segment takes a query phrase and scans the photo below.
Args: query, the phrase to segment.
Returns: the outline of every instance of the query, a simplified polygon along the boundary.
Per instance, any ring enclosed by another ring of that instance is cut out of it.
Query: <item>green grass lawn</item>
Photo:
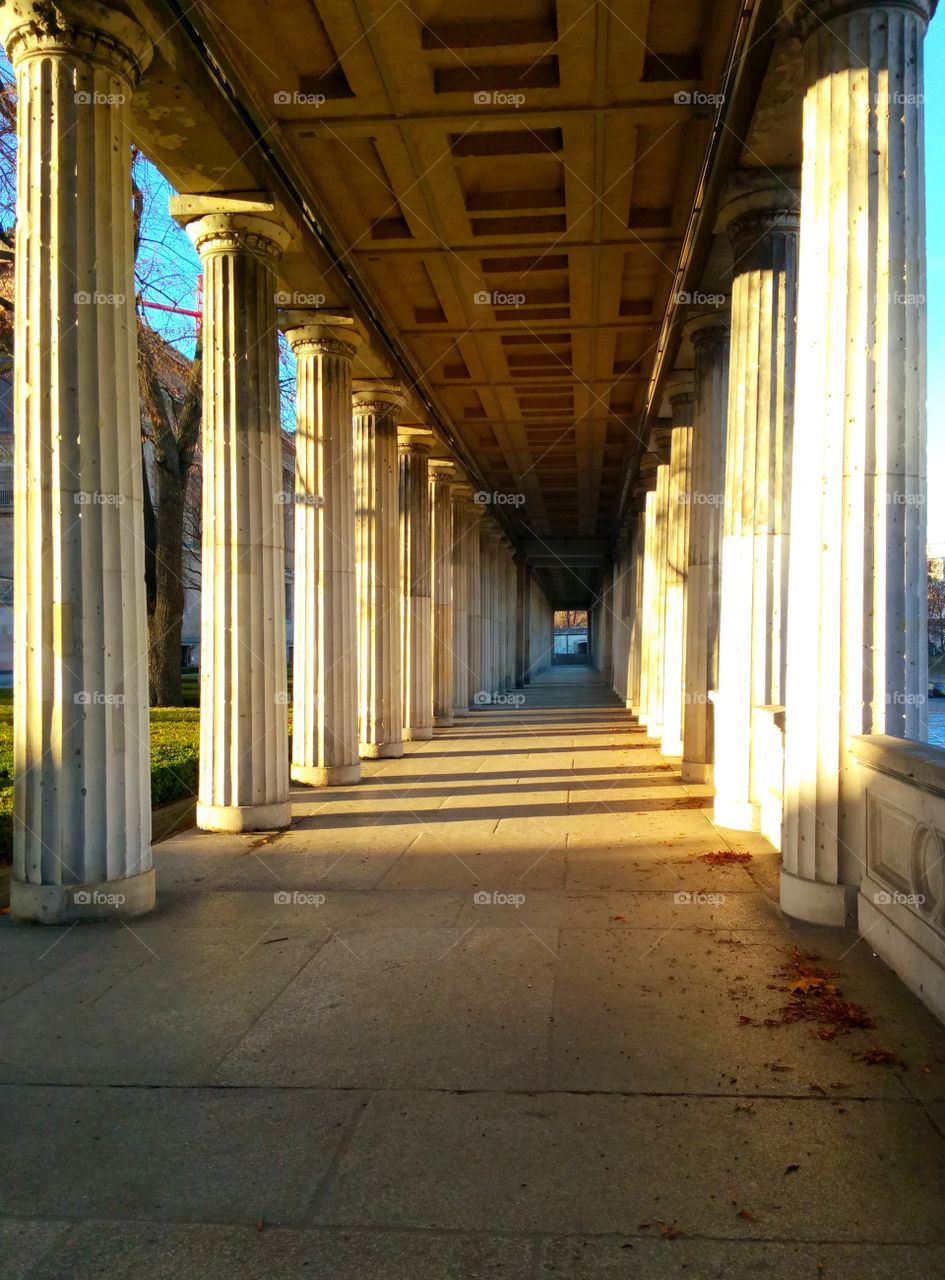
[[[199,746],[199,710],[195,707],[177,708],[151,708],[150,720],[151,786],[153,806],[195,794],[197,789]],[[11,691],[2,689],[0,699],[0,862],[10,861],[12,854],[13,754],[13,712]]]
[[[150,708],[151,793],[152,807],[196,794],[198,782],[199,742],[199,673],[186,671],[182,675],[182,707]],[[8,862],[12,855],[13,756],[13,689],[0,689],[0,863]],[[292,710],[290,702],[288,709],[290,743]],[[291,698],[292,674],[288,672],[288,689]]]

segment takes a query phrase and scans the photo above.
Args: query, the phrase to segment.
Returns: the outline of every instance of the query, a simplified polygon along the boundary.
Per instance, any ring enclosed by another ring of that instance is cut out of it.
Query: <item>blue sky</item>
[[[928,539],[936,554],[945,553],[945,504],[935,482],[945,473],[945,92],[939,93],[938,88],[945,90],[945,10],[931,22],[926,42],[926,149],[928,273],[928,344],[929,364],[928,387],[928,466],[930,501],[928,507]]]

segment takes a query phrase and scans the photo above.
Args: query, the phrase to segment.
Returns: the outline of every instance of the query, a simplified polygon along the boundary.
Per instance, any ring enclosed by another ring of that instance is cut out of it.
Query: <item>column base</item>
[[[291,825],[291,803],[287,801],[278,803],[242,806],[234,805],[213,805],[198,803],[196,809],[196,826],[202,831],[233,833],[285,829]]]
[[[453,718],[464,718],[470,715],[469,707],[454,707],[453,712]]]
[[[681,777],[683,781],[687,782],[711,784],[713,777],[713,765],[700,762],[688,762],[683,760],[681,764]]]
[[[713,822],[716,826],[747,832],[760,830],[760,809],[750,802],[728,799],[717,794],[714,799]]]
[[[312,787],[324,787],[357,785],[360,781],[361,766],[359,762],[352,765],[322,767],[292,766],[290,776],[293,782]]]
[[[434,719],[434,726],[438,728],[445,728],[453,726],[453,717],[435,716]]]
[[[432,726],[420,726],[418,727],[408,727],[403,730],[404,741],[419,741],[432,739],[433,733]]]
[[[151,912],[155,904],[155,873],[153,867],[147,871],[123,878],[96,883],[76,885],[34,884],[14,879],[11,886],[10,914],[16,919],[54,925],[132,918]]]
[[[359,742],[359,753],[362,759],[375,759],[398,758],[404,756],[404,741],[373,743]]]
[[[840,927],[854,923],[858,886],[808,880],[790,873],[782,868],[780,874],[780,905],[785,914],[809,923]]]

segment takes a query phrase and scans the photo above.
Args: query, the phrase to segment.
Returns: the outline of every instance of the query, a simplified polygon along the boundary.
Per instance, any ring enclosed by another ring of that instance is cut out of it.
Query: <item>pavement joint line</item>
[[[488,1240],[533,1240],[536,1236],[544,1243],[587,1240],[616,1242],[630,1240],[660,1244],[660,1237],[652,1232],[638,1233],[571,1231],[554,1232],[504,1228],[500,1231],[473,1227],[386,1225],[330,1222],[298,1225],[287,1222],[267,1224],[265,1235],[280,1232],[309,1235],[328,1233],[353,1233],[386,1237],[394,1235],[469,1238]],[[847,1247],[859,1245],[876,1248],[913,1249],[944,1248],[945,1240],[894,1239],[866,1237],[813,1237],[800,1239],[796,1236],[724,1235],[685,1231],[678,1239],[685,1241],[743,1245],[783,1244],[798,1247]],[[259,1235],[255,1224],[214,1219],[159,1219],[143,1217],[77,1217],[16,1214],[0,1217],[0,1224],[52,1223],[67,1228],[78,1222],[96,1229],[105,1225],[118,1227],[139,1226],[149,1230],[211,1227]]]

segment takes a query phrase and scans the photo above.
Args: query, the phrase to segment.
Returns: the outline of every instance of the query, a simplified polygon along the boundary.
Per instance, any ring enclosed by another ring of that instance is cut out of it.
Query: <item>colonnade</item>
[[[351,315],[326,309],[276,311],[278,272],[292,227],[270,195],[175,196],[170,209],[199,251],[204,279],[202,586],[198,827],[233,832],[285,827],[291,821],[290,780],[318,787],[355,784],[364,758],[389,758],[515,685],[518,637],[530,630],[511,545],[455,465],[430,458],[435,439],[429,426],[402,421],[406,397],[396,381],[351,381],[361,335]],[[0,32],[17,72],[18,154],[15,558],[16,562],[14,915],[51,922],[141,914],[155,903],[150,836],[149,706],[129,115],[132,93],[152,53],[147,33],[127,14],[68,0],[46,16],[15,0],[0,12]],[[279,324],[297,359],[294,623],[291,756],[289,751],[278,353]]]
[[[731,245],[733,268],[728,291],[687,321],[682,361],[692,366],[668,388],[673,417],[669,448],[663,424],[656,428],[616,544],[611,599],[613,687],[667,754],[680,757],[683,779],[715,785],[715,820],[724,827],[762,831],[782,849],[781,901],[790,914],[826,924],[849,922],[864,862],[848,741],[861,734],[924,738],[927,677],[925,533],[925,266],[922,43],[932,4],[857,0],[812,0],[789,8],[803,46],[805,89],[801,173],[754,170],[733,175],[718,225]]]

